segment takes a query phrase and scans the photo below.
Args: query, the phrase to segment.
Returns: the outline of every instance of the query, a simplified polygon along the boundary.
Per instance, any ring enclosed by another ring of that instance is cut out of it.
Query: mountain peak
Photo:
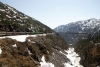
[[[89,29],[93,30],[95,27],[99,27],[100,25],[100,20],[98,19],[92,18],[90,19],[89,19],[81,21],[72,22],[68,24],[59,26],[54,29],[55,31],[60,32],[69,32],[69,29],[73,29],[76,30],[76,33],[79,28],[81,32],[83,29],[83,31],[88,28]],[[76,28],[71,28],[74,27]],[[72,32],[74,32],[73,30]],[[77,28],[78,28],[78,29],[77,30]],[[93,33],[93,32],[92,31],[92,33]]]

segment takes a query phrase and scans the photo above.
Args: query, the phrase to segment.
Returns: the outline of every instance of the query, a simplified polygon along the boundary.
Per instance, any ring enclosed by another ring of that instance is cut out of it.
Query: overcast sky
[[[100,19],[100,0],[0,0],[0,1],[9,5],[26,14],[27,15],[28,15],[40,21],[44,24],[52,28],[52,29],[60,25],[64,24],[68,24],[69,22],[73,22],[81,20],[84,20],[92,18]]]

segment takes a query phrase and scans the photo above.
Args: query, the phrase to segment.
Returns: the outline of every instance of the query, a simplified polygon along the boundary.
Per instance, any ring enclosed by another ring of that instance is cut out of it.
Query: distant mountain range
[[[81,21],[72,22],[68,24],[64,25],[61,25],[55,28],[54,30],[58,33],[70,44],[74,44],[80,40],[83,39],[87,39],[89,37],[93,37],[97,35],[94,35],[100,32],[100,19],[90,18],[92,19],[89,19]]]

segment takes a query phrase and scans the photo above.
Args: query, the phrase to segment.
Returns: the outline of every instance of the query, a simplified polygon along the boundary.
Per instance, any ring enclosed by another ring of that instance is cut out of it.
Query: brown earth
[[[9,38],[0,39],[0,48],[2,49],[2,53],[0,55],[0,67],[38,67],[40,66],[40,62],[42,62],[41,60],[42,56],[45,56],[45,60],[48,62],[50,62],[54,64],[55,66],[56,67],[64,67],[63,64],[63,62],[67,62],[68,59],[63,55],[58,52],[60,51],[64,52],[64,49],[65,51],[68,47],[68,46],[64,40],[58,35],[53,34],[53,35],[42,36],[34,37],[30,37],[26,38],[26,41],[24,42],[20,42],[13,39]],[[17,47],[13,47],[14,44],[15,46],[15,43]],[[53,61],[58,61],[57,63]],[[53,54],[54,52],[54,56]]]

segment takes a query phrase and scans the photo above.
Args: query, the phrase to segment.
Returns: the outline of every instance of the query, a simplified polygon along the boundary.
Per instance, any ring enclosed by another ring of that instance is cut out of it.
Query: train
[[[29,35],[36,34],[43,34],[43,32],[0,32],[0,36],[4,36],[17,35],[26,35],[31,34]]]

